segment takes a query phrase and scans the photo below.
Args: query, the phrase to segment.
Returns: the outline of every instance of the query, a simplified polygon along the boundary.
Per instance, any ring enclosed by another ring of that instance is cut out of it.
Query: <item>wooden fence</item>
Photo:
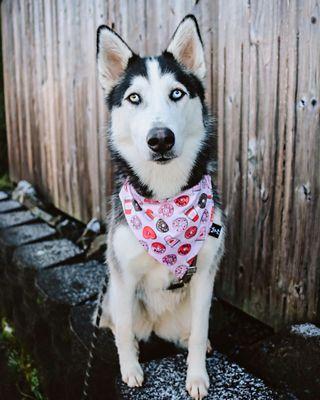
[[[229,221],[229,231],[225,261],[220,271],[217,287],[218,294],[241,309],[277,328],[291,321],[319,321],[320,267],[320,204],[318,200],[320,184],[320,106],[320,0],[227,0],[170,0],[2,0],[2,35],[10,172],[12,180],[28,179],[49,200],[65,212],[85,222],[94,216],[105,218],[106,194],[111,191],[110,165],[106,151],[105,128],[107,120],[95,68],[95,38],[97,26],[104,22],[113,27],[141,54],[152,54],[164,49],[177,24],[185,14],[192,12],[198,17],[206,49],[208,101],[218,116],[219,140],[219,184]]]

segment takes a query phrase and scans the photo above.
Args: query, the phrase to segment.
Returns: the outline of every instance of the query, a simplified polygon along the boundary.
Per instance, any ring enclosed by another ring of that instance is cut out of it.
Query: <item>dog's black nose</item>
[[[152,128],[149,132],[147,136],[147,143],[150,149],[155,152],[163,154],[170,150],[174,145],[175,141],[175,137],[174,134],[170,129],[166,128]]]

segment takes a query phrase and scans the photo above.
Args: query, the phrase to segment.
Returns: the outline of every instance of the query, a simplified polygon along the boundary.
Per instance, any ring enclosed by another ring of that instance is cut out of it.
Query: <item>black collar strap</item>
[[[196,273],[197,269],[196,265],[197,259],[197,255],[194,259],[192,264],[188,269],[186,273],[182,278],[175,282],[171,283],[167,289],[168,290],[173,290],[178,289],[183,287],[188,283],[189,283],[193,275]],[[215,237],[213,238],[217,238],[219,237],[221,232],[222,226],[218,225],[219,224],[212,223],[212,225],[210,229],[209,235]]]
[[[193,261],[191,266],[190,266],[185,274],[182,278],[175,282],[172,282],[167,289],[168,290],[172,290],[184,287],[187,283],[189,283],[193,275],[196,273],[197,269],[196,264],[197,260],[197,256],[195,256]]]

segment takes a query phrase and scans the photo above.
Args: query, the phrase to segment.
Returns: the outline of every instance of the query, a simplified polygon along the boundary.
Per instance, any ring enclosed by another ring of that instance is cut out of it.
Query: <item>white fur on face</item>
[[[149,59],[147,63],[148,77],[138,76],[133,79],[131,86],[127,89],[120,107],[115,107],[112,111],[112,140],[113,146],[130,165],[143,183],[147,185],[158,199],[174,196],[186,184],[197,154],[205,135],[202,112],[202,104],[198,97],[190,98],[186,88],[181,83],[176,81],[171,73],[162,74],[157,59]],[[158,164],[151,160],[151,152],[147,143],[148,132],[155,127],[165,127],[171,129],[175,136],[175,144],[172,150],[177,157],[166,164]],[[169,97],[172,90],[178,88],[187,93],[180,101],[174,102]],[[132,93],[138,93],[142,100],[140,105],[134,105],[124,99]]]

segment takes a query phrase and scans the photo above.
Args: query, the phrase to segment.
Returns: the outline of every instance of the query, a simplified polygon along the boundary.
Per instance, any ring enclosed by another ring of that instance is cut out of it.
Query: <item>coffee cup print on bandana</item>
[[[124,211],[126,215],[131,215],[132,209],[132,203],[131,199],[125,199],[124,202]]]
[[[164,239],[167,244],[171,247],[173,247],[177,245],[179,242],[180,244],[180,240],[169,235],[166,235]]]
[[[154,220],[155,218],[155,216],[152,210],[151,209],[147,209],[145,212],[146,216],[151,220]]]
[[[199,234],[196,240],[197,241],[204,241],[206,237],[206,226],[202,226],[199,231]]]
[[[186,211],[185,214],[186,216],[194,222],[197,222],[199,218],[199,216],[197,210],[196,211],[195,207],[192,207]]]

